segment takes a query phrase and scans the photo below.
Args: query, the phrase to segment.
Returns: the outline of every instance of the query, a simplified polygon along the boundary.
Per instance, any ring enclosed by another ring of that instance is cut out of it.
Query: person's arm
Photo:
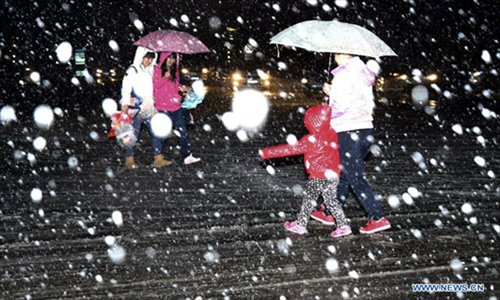
[[[126,72],[122,82],[121,95],[120,103],[122,107],[122,111],[126,112],[128,108],[129,105],[133,105],[133,103],[131,103],[131,95],[133,87],[134,81],[134,80],[136,73],[135,69],[131,66]]]
[[[294,145],[284,144],[268,147],[263,148],[259,150],[259,154],[262,159],[269,159],[274,158],[285,157],[304,154],[307,149],[307,143],[306,139],[310,136],[308,134],[295,144]]]

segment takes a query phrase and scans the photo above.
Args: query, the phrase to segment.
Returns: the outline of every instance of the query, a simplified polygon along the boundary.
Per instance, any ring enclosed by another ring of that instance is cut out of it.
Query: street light
[[[429,81],[433,82],[437,80],[438,79],[438,75],[434,73],[433,73],[428,75],[427,74],[426,79]]]

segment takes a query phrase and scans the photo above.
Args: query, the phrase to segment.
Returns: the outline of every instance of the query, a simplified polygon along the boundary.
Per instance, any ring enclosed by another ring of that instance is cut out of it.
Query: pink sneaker
[[[311,218],[312,218],[324,224],[329,225],[333,225],[335,224],[335,220],[333,216],[331,214],[327,215],[324,214],[325,207],[322,203],[321,205],[321,208],[318,210],[314,210],[311,214]]]
[[[296,221],[290,222],[288,221],[284,223],[284,228],[289,231],[299,234],[305,234],[307,231],[306,227],[298,224],[298,221]]]
[[[352,231],[349,225],[346,225],[338,227],[336,230],[335,230],[330,233],[330,236],[335,238],[352,234]]]
[[[377,221],[370,219],[366,225],[360,228],[360,233],[369,234],[389,229],[391,228],[391,225],[388,220],[384,217]]]

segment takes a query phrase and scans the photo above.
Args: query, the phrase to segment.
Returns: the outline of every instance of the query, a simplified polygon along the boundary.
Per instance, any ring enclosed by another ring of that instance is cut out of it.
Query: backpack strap
[[[136,75],[138,72],[137,68],[135,67],[137,66],[132,65],[131,64],[127,70],[126,75],[129,75],[129,70],[133,69],[135,72]]]
[[[130,96],[135,98],[138,99],[135,104],[134,106],[129,106],[129,108],[134,109],[140,110],[140,106],[142,103],[142,99],[140,97],[139,98],[135,92],[133,87],[132,86],[131,94]],[[133,69],[137,75],[138,71],[135,65],[131,65],[128,70]]]

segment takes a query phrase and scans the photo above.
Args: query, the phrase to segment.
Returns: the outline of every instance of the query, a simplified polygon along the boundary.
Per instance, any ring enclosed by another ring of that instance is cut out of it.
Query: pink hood
[[[176,76],[176,80],[173,81],[169,79],[162,76],[161,67],[162,63],[166,60],[171,53],[169,52],[160,52],[160,58],[159,63],[154,67],[153,82],[153,93],[155,101],[155,108],[160,111],[177,111],[181,106],[181,101],[182,99],[178,92],[180,83],[180,74],[179,70],[180,64],[180,60],[179,55],[176,63],[177,69]]]

